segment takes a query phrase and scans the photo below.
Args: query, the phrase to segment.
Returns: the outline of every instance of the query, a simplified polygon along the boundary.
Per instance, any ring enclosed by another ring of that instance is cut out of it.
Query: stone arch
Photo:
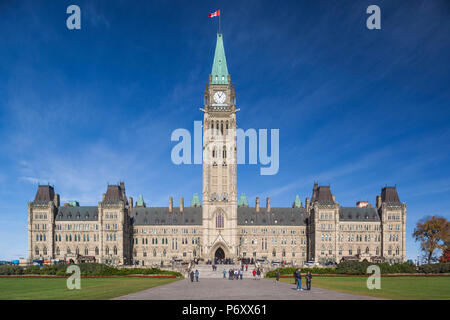
[[[228,249],[225,243],[221,242],[217,242],[219,243],[214,244],[210,250],[210,258],[213,262],[214,260],[216,251],[220,248],[224,253],[225,258],[229,258],[231,257],[231,253]]]

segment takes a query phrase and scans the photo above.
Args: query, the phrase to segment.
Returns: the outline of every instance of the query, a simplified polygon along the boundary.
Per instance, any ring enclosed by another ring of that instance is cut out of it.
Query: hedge
[[[395,264],[383,263],[376,264],[380,267],[381,274],[405,274],[422,273],[427,274],[450,273],[450,263],[443,263],[422,265],[418,267],[411,263],[408,262],[404,263]],[[374,264],[366,261],[361,262],[353,261],[346,261],[339,264],[334,268],[301,268],[302,273],[309,271],[314,274],[331,274],[354,275],[367,275],[366,271],[368,266],[372,265]],[[280,268],[267,272],[266,277],[276,277],[276,270],[280,270],[280,275],[292,275],[297,268],[288,267],[286,268]]]
[[[167,270],[162,270],[158,268],[121,268],[121,269],[103,264],[93,263],[85,263],[83,264],[78,264],[82,276],[114,276],[137,275],[152,275],[156,274],[163,275],[173,275],[180,277],[181,273]],[[45,275],[68,276],[70,275],[65,272],[69,264],[63,265],[54,265],[41,267],[37,266],[24,267],[11,265],[4,265],[0,266],[0,275]]]

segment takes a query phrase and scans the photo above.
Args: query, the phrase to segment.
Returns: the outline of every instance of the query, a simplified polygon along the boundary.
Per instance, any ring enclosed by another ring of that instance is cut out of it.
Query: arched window
[[[358,246],[357,251],[358,256],[361,252],[361,250]]]
[[[285,257],[286,256],[286,252],[284,248],[282,252],[282,257]]]
[[[37,247],[35,247],[35,255],[37,255],[38,257],[39,253],[39,248]]]
[[[396,250],[396,255],[399,255],[400,251],[399,253],[399,247],[397,247]]]
[[[109,247],[106,247],[105,251],[106,255],[109,255]]]
[[[89,254],[89,250],[86,246],[85,251],[85,255],[88,255]]]
[[[153,249],[153,257],[156,257],[157,254],[156,249]]]
[[[369,247],[366,247],[365,253],[368,254],[369,254]]]
[[[67,254],[71,254],[71,250],[68,246],[66,253],[67,251]]]
[[[58,246],[56,249],[56,254],[59,255],[60,255],[60,249]]]
[[[47,255],[47,249],[45,246],[43,249],[43,254],[46,255]]]
[[[163,252],[163,256],[166,257],[167,251],[166,253],[166,249],[164,249]]]
[[[76,251],[76,255],[79,255],[79,248],[77,246]]]
[[[195,249],[193,251],[193,256],[196,257],[197,253]]]
[[[376,247],[376,254],[378,257],[379,253],[379,247]]]
[[[223,159],[226,159],[227,157],[226,146],[223,146],[223,154],[222,155]]]
[[[274,248],[272,253],[273,257],[276,257],[276,249]]]
[[[388,255],[392,255],[392,249],[390,246],[388,250]]]
[[[99,250],[97,246],[95,249],[95,255],[99,255]]]
[[[137,252],[135,248],[133,251],[133,256],[136,257],[137,256]]]
[[[113,251],[115,256],[116,254],[117,256],[117,248],[115,245]]]
[[[216,217],[216,228],[220,229],[224,228],[224,218],[223,213],[218,213]]]

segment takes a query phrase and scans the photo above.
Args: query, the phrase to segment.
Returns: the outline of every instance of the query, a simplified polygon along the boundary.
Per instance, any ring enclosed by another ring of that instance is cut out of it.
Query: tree
[[[450,263],[450,249],[447,243],[447,247],[443,252],[440,258],[439,262],[442,263]]]
[[[431,217],[427,217],[420,220],[417,224],[414,230],[413,235],[416,241],[420,241],[422,251],[424,251],[428,264],[437,259],[432,255],[435,253],[436,249],[440,249],[444,251],[448,248],[448,244],[450,241],[450,222],[443,217],[438,217],[435,216]]]

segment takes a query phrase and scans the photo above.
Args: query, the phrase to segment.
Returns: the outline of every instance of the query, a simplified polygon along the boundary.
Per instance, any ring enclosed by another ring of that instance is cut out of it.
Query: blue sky
[[[201,165],[174,165],[171,161],[171,132],[178,127],[193,130],[193,121],[202,119],[201,107],[205,85],[211,70],[218,20],[207,18],[208,13],[220,8],[228,68],[236,88],[239,128],[280,128],[280,169],[276,176],[260,176],[260,165],[239,165],[238,170],[238,192],[246,194],[253,205],[255,197],[271,197],[271,206],[290,206],[296,194],[303,200],[311,194],[313,181],[330,186],[341,206],[354,206],[357,200],[368,200],[374,205],[376,196],[384,185],[397,185],[400,200],[407,203],[407,257],[416,258],[418,246],[411,237],[416,221],[427,215],[450,217],[449,121],[450,117],[450,7],[448,1],[292,1],[196,1],[186,6],[187,1],[135,1],[131,8],[128,1],[29,1],[0,1],[0,260],[24,257],[27,253],[27,202],[34,199],[37,182],[54,184],[63,201],[75,199],[83,205],[96,205],[108,183],[125,181],[127,194],[136,198],[140,193],[151,206],[166,206],[170,195],[178,206],[180,195],[189,201],[194,193],[202,193]],[[72,4],[81,6],[82,30],[72,32],[66,28],[66,7]],[[382,30],[369,31],[366,27],[366,9],[371,3],[381,6]]]

